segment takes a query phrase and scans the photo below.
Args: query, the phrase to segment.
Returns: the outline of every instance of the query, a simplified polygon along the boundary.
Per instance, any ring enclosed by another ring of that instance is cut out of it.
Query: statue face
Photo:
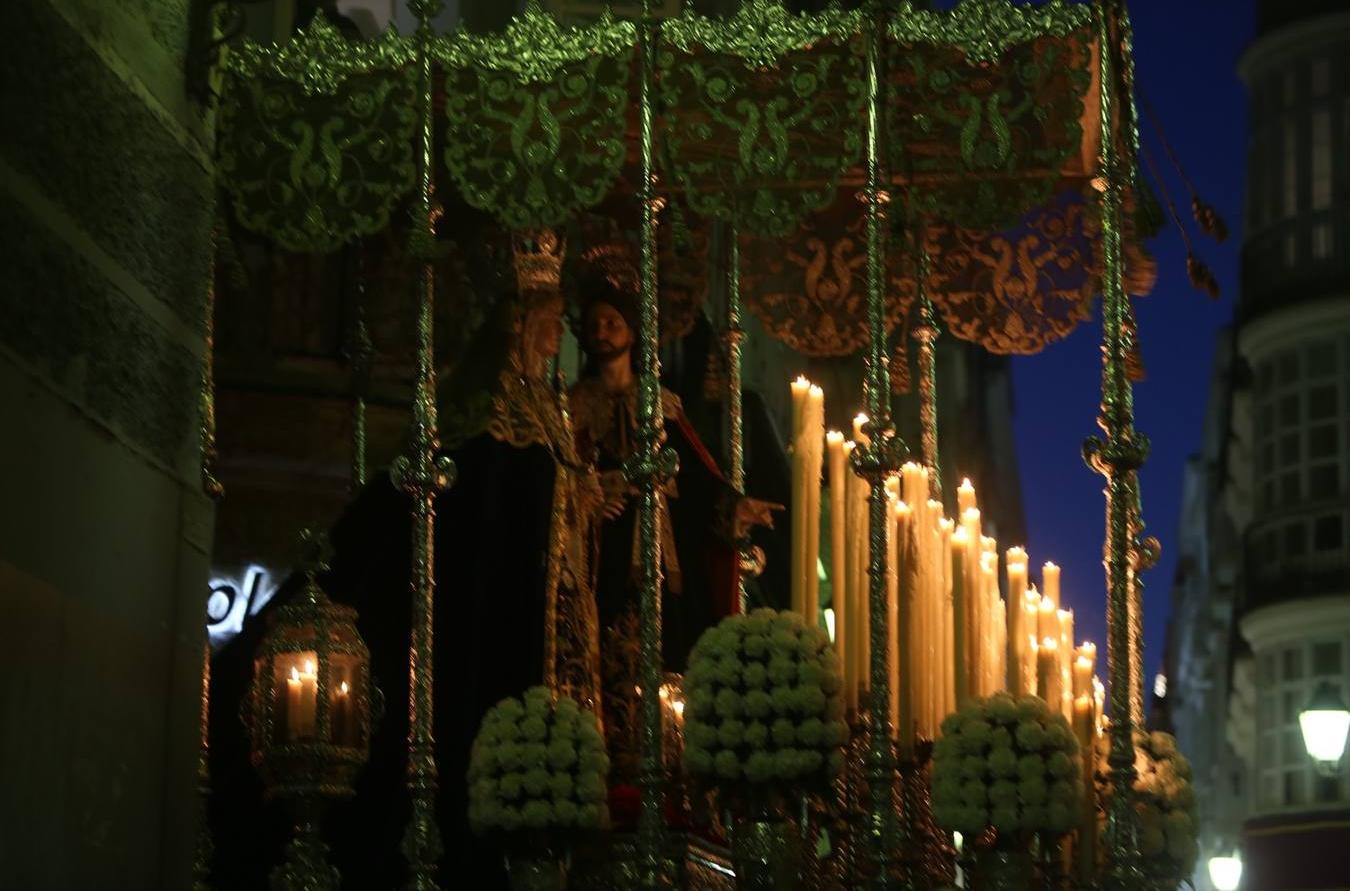
[[[543,359],[550,359],[558,354],[563,330],[563,301],[560,297],[537,303],[528,310],[524,323],[524,341],[527,351],[534,356]]]
[[[604,360],[613,358],[628,353],[633,343],[633,333],[621,313],[611,305],[601,302],[592,306],[586,316],[584,333],[586,350],[593,357]]]

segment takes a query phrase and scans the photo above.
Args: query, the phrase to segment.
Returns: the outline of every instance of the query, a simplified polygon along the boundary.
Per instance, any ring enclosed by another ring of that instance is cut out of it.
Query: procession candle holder
[[[286,859],[272,874],[275,891],[336,891],[340,882],[338,871],[327,862],[327,847],[321,839],[320,822],[325,801],[352,797],[354,777],[369,758],[372,702],[378,695],[370,681],[369,652],[356,627],[356,612],[350,607],[333,604],[314,581],[320,563],[314,560],[304,571],[304,585],[296,599],[276,611],[255,655],[253,686],[243,704],[250,737],[250,759],[262,777],[266,799],[286,799],[295,814],[295,836],[287,846]]]

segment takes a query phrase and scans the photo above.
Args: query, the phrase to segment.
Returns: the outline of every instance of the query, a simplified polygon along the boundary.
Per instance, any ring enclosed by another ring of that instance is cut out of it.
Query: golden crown
[[[513,253],[517,282],[520,292],[543,289],[556,291],[560,283],[562,266],[566,248],[566,240],[554,230],[545,229],[519,231],[513,238]]]

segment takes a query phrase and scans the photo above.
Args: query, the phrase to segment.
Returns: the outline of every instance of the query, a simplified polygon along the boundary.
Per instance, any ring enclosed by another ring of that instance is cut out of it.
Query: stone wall
[[[6,793],[0,797],[0,885],[26,889],[181,889],[191,886],[204,595],[213,516],[197,476],[198,384],[204,347],[204,312],[213,202],[208,123],[186,97],[183,72],[188,43],[189,0],[22,0],[6,5],[0,47],[7,73],[0,113],[0,236],[6,247],[6,281],[0,289],[0,656],[0,753]]]

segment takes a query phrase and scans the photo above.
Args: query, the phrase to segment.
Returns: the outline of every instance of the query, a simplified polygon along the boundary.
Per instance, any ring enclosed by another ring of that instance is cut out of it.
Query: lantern
[[[293,600],[276,609],[254,658],[254,677],[242,714],[251,736],[251,760],[263,779],[266,797],[289,799],[297,815],[296,837],[288,848],[288,859],[274,875],[274,885],[301,888],[336,888],[337,872],[326,863],[326,848],[319,835],[319,816],[324,800],[353,796],[353,779],[369,757],[372,703],[379,695],[370,682],[369,652],[356,627],[356,610],[330,601],[315,581],[316,573],[325,568],[315,544],[315,556],[305,563],[302,588]]]
[[[1333,776],[1346,747],[1347,735],[1350,730],[1350,712],[1334,688],[1322,681],[1317,687],[1310,702],[1298,716],[1306,750],[1322,772]]]

